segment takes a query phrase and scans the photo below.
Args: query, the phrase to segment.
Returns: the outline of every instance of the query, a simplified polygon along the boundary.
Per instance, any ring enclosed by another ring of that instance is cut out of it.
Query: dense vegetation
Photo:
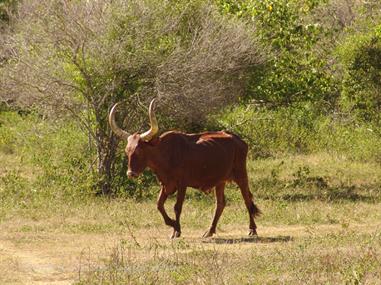
[[[93,185],[95,192],[116,193],[122,188],[129,188],[131,182],[121,177],[126,163],[118,147],[118,140],[110,133],[106,118],[110,104],[125,99],[129,130],[142,130],[146,125],[146,110],[139,106],[157,95],[160,99],[159,109],[161,129],[174,128],[193,131],[224,128],[238,133],[250,143],[253,157],[272,157],[290,153],[335,152],[355,159],[381,161],[380,124],[381,120],[380,69],[381,40],[380,5],[378,1],[310,0],[298,1],[275,0],[271,1],[176,1],[175,6],[166,1],[104,1],[91,3],[51,1],[2,1],[0,5],[2,54],[0,63],[2,112],[17,111],[26,116],[20,118],[46,124],[50,134],[66,128],[69,133],[75,123],[79,126],[75,148],[70,150],[67,160],[74,156],[77,163],[62,163],[57,169],[79,174],[87,186]],[[1,147],[11,149],[17,140],[3,136]],[[46,152],[46,164],[50,164],[56,159]],[[2,132],[9,133],[8,125],[2,122]],[[144,177],[144,186],[152,180],[149,175]],[[4,113],[1,120],[10,120]]]

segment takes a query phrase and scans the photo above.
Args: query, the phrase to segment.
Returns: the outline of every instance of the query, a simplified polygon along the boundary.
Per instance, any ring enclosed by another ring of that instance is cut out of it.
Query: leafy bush
[[[321,103],[317,106],[326,110],[327,103],[333,104],[337,96],[337,89],[327,66],[328,52],[324,47],[317,44],[328,35],[328,31],[313,17],[314,9],[324,2],[319,0],[292,1],[284,0],[270,0],[268,1],[219,1],[223,12],[235,14],[239,16],[252,19],[258,28],[256,32],[264,45],[268,46],[268,61],[260,68],[253,69],[251,79],[248,83],[248,92],[252,98],[266,102],[273,106],[284,105],[307,101]]]
[[[381,122],[381,23],[368,32],[364,33],[355,33],[347,37],[342,45],[338,47],[338,51],[343,67],[343,78],[341,104],[347,112],[353,112],[357,117],[363,120]]]

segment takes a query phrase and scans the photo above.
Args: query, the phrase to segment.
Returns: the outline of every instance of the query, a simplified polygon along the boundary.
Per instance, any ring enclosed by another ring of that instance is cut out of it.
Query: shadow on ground
[[[267,243],[284,242],[288,242],[293,240],[294,239],[290,236],[282,236],[268,237],[261,236],[257,237],[253,237],[235,238],[214,238],[206,239],[201,242],[205,243],[224,244],[230,244],[249,243]]]

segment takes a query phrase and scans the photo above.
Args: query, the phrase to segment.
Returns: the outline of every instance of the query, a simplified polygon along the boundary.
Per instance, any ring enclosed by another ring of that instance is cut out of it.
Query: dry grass
[[[106,233],[89,232],[63,233],[56,230],[45,232],[24,232],[15,230],[1,235],[1,252],[3,257],[0,264],[1,274],[1,283],[46,284],[56,283],[61,284],[74,282],[78,284],[245,284],[305,284],[305,280],[310,280],[314,284],[377,284],[381,276],[381,223],[372,224],[328,225],[262,226],[260,237],[256,239],[245,237],[244,225],[224,225],[218,236],[207,240],[201,239],[199,230],[188,230],[181,239],[172,241],[168,239],[168,229],[163,226],[148,228],[135,228],[131,231],[110,231]]]
[[[320,234],[312,233],[303,234],[310,229],[297,230],[285,227],[276,231],[276,236],[270,228],[260,239],[242,239],[242,231],[227,237],[215,238],[203,244],[200,240],[187,238],[172,243],[161,240],[157,243],[153,242],[136,247],[122,243],[113,249],[109,259],[94,267],[82,277],[82,284],[96,283],[100,281],[106,284],[120,284],[124,282],[148,284],[192,284],[196,283],[201,284],[305,284],[306,279],[318,284],[325,283],[340,283],[356,281],[356,278],[371,284],[381,276],[377,255],[380,253],[379,240],[366,245],[360,244],[354,247],[351,243],[363,240],[372,240],[376,233],[356,234],[356,230],[341,230],[335,227],[329,230],[339,230],[336,234],[324,231]],[[292,235],[287,234],[292,231]]]
[[[380,203],[355,202],[327,203],[316,201],[290,202],[259,200],[265,215],[258,220],[260,238],[254,239],[246,237],[247,221],[245,209],[240,201],[231,201],[221,219],[216,237],[206,240],[200,238],[209,223],[213,208],[213,201],[208,198],[204,200],[188,200],[185,205],[183,219],[183,237],[174,241],[169,240],[170,229],[164,226],[153,202],[138,203],[132,200],[116,200],[96,199],[78,204],[56,205],[61,210],[39,215],[30,210],[31,216],[27,217],[26,213],[8,218],[1,223],[0,245],[0,279],[2,284],[175,284],[305,284],[305,280],[310,280],[312,284],[377,284],[381,276],[381,234]],[[171,209],[173,199],[166,208]]]

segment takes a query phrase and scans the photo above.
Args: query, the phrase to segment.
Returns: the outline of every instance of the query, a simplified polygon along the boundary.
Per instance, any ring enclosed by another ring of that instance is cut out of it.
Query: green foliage
[[[306,101],[320,103],[318,108],[327,109],[326,102],[334,103],[337,96],[337,88],[327,67],[327,53],[322,46],[317,46],[318,42],[328,35],[328,31],[310,17],[313,13],[313,10],[326,1],[320,0],[290,1],[286,0],[269,0],[267,1],[218,1],[225,12],[252,19],[256,24],[257,28],[256,32],[262,40],[263,44],[269,47],[268,61],[261,69],[255,69],[248,84],[249,88],[248,92],[252,98],[276,105],[288,105],[298,102]]]
[[[338,51],[343,67],[343,73],[342,95],[341,102],[345,110],[355,113],[361,120],[370,121],[381,122],[381,32],[381,24],[371,28],[369,32],[350,34],[345,40],[343,44],[338,47]]]
[[[93,179],[91,171],[88,167],[87,161],[91,154],[86,143],[86,138],[76,125],[69,121],[59,121],[49,122],[33,114],[21,116],[14,112],[3,112],[0,117],[0,154],[3,158],[3,166],[6,170],[1,183],[2,191],[1,198],[13,197],[10,192],[14,189],[25,198],[15,200],[23,203],[33,200],[35,196],[61,196],[74,197],[91,192]],[[10,157],[16,157],[16,160],[10,160]],[[15,169],[7,172],[6,168]]]

